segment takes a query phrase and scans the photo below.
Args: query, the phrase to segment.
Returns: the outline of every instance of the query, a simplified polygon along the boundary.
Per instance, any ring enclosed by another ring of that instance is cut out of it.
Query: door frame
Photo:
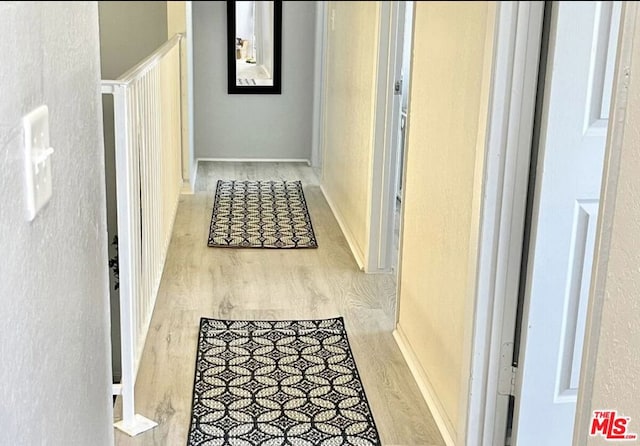
[[[396,195],[396,184],[398,176],[398,151],[399,127],[401,108],[401,95],[394,94],[394,86],[401,69],[404,34],[406,2],[382,1],[380,5],[379,22],[379,35],[376,70],[373,140],[374,144],[371,171],[371,197],[369,209],[368,238],[364,269],[365,273],[389,273],[395,269],[394,259],[398,257],[394,255],[394,238]]]
[[[482,204],[475,290],[475,306],[473,318],[469,388],[466,404],[467,410],[465,436],[468,444],[487,445],[499,444],[501,434],[504,442],[509,399],[513,343],[525,217],[536,95],[544,9],[543,2],[499,2],[497,6],[493,72],[491,85],[487,149],[485,154],[484,197]]]
[[[328,36],[327,30],[328,16],[328,8],[327,1],[321,0],[316,2],[316,21],[314,54],[314,77],[313,100],[313,117],[311,151],[310,164],[321,176],[323,155],[322,150],[325,120],[324,108],[326,92],[325,80],[326,76],[326,52]]]
[[[488,142],[486,161],[475,293],[471,355],[465,433],[466,443],[489,446],[503,443],[506,430],[509,395],[515,379],[511,367],[522,250],[524,239],[524,228],[537,83],[544,11],[541,2],[499,2],[497,12],[494,69],[492,79]],[[611,226],[624,123],[622,119],[626,105],[628,74],[619,68],[629,66],[637,5],[625,1],[622,12],[612,102],[612,111],[605,155],[606,162],[601,195],[602,210],[598,217],[592,286],[590,294],[574,435],[574,444],[582,444],[586,439],[590,416],[590,403],[593,392],[593,370],[596,360]],[[513,96],[514,90],[523,94]]]
[[[188,138],[189,180],[190,192],[194,193],[197,173],[197,162],[195,156],[194,99],[194,68],[193,15],[193,2],[189,0],[185,2],[186,34],[186,48],[187,78],[187,104],[188,126]]]

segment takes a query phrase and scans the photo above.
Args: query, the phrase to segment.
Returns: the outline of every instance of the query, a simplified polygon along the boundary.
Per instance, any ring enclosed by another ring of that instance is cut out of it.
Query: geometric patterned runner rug
[[[239,445],[292,445],[315,446],[351,445],[364,446],[380,445],[380,440],[347,338],[343,318],[300,321],[232,321],[201,318],[194,384],[191,420],[188,441],[188,446]]]
[[[260,248],[317,248],[317,243],[300,181],[225,181],[220,180],[217,184],[208,241],[209,247]]]

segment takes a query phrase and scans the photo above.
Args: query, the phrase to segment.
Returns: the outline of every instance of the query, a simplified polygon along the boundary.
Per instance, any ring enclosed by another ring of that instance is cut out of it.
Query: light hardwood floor
[[[136,388],[136,412],[156,421],[159,426],[132,439],[116,430],[116,445],[185,445],[188,432],[199,321],[201,317],[236,319],[308,319],[344,316],[350,342],[383,445],[440,445],[444,443],[392,336],[395,314],[395,277],[391,275],[367,275],[359,271],[336,221],[320,190],[314,172],[305,164],[281,163],[205,163],[199,164],[196,194],[181,196],[172,239],[148,338],[140,365]],[[301,180],[319,245],[319,249],[276,250],[208,248],[207,240],[215,186],[217,179],[276,179]]]

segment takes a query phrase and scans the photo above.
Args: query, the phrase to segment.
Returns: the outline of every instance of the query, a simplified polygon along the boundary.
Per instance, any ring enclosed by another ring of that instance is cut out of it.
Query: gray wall
[[[102,79],[116,79],[149,55],[167,40],[167,7],[165,1],[99,1],[99,8],[101,63]],[[107,213],[109,241],[109,258],[116,256],[116,248],[113,242],[117,229],[114,126],[113,121],[113,99],[111,95],[104,95],[103,100],[106,176],[107,200]],[[115,287],[114,277],[112,272],[110,276],[112,326],[113,379],[119,382],[121,375],[120,346],[119,295]]]
[[[313,84],[316,2],[283,2],[282,95],[227,95],[226,2],[193,2],[194,62],[194,110],[195,152],[197,158],[233,158],[310,159],[311,153],[313,113]]]
[[[113,444],[107,286],[107,253],[102,122],[99,87],[100,71],[97,5],[91,2],[1,2],[0,7],[0,28],[4,32],[0,44],[0,235],[0,311],[2,322],[0,326],[0,444],[103,445]],[[50,141],[55,150],[52,160],[53,197],[31,223],[26,221],[22,116],[43,104],[48,105],[50,117]]]

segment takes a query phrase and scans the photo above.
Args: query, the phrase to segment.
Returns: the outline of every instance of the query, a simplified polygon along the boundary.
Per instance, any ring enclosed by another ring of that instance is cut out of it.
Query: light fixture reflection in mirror
[[[280,74],[282,5],[282,1],[227,1],[228,73],[228,90],[229,94],[246,93],[280,93],[281,89]]]

